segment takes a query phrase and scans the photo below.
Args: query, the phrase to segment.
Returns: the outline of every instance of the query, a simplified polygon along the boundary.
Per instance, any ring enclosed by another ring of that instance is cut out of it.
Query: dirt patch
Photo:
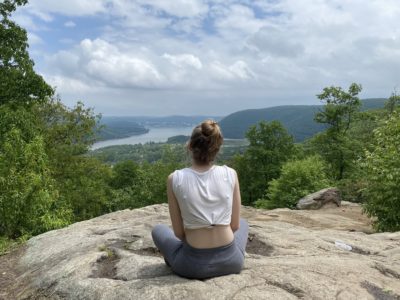
[[[246,248],[246,252],[250,254],[254,254],[266,256],[270,256],[274,250],[273,246],[266,243],[262,241],[254,234],[250,233],[248,237],[248,240]]]
[[[121,239],[116,239],[107,244],[107,248],[112,249],[119,249],[127,251],[143,256],[151,256],[162,257],[162,255],[159,250],[155,247],[148,247],[137,249],[131,249],[131,247],[130,247],[132,243],[139,239],[139,238],[134,239],[136,240],[129,240],[129,241]]]
[[[116,279],[117,272],[116,265],[120,259],[117,255],[113,249],[107,248],[104,255],[96,261],[96,268],[94,269],[91,277],[94,278],[103,278]]]

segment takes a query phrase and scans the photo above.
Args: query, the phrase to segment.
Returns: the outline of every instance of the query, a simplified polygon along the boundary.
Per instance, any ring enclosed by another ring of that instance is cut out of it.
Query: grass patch
[[[29,236],[23,236],[17,239],[12,239],[2,236],[0,236],[0,256],[10,253],[11,251],[15,249],[20,245],[29,239]]]

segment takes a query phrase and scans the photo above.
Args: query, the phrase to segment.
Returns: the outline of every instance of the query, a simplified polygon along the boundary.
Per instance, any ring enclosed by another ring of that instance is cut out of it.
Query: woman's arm
[[[233,193],[232,212],[231,221],[230,225],[233,232],[234,232],[239,229],[240,219],[240,215],[241,199],[239,183],[238,177],[236,171],[235,172],[235,184]]]
[[[171,174],[170,174],[167,181],[167,194],[168,198],[169,210],[171,220],[173,229],[175,236],[181,240],[184,240],[185,236],[183,222],[180,209],[176,198],[172,188],[173,175]]]

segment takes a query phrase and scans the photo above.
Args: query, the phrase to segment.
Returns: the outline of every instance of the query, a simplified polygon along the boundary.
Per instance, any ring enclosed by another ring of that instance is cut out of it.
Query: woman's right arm
[[[235,182],[233,194],[232,211],[231,221],[230,226],[233,232],[234,232],[239,229],[240,223],[240,217],[241,199],[239,182],[238,177],[236,171],[235,172]]]
[[[184,229],[183,222],[180,209],[172,187],[173,181],[173,174],[170,174],[167,181],[167,194],[168,198],[169,210],[171,220],[173,229],[175,236],[181,240],[185,240],[185,234]]]

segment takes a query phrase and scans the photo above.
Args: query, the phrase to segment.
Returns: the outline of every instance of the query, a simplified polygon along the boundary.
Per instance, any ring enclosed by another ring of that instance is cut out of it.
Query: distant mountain
[[[143,134],[148,132],[149,130],[135,121],[124,118],[114,117],[103,117],[100,122],[100,131],[98,134],[97,141],[122,138],[128,137],[130,136]]]
[[[164,127],[173,126],[171,127],[180,126],[191,126],[200,123],[206,119],[212,119],[218,121],[223,118],[220,116],[206,116],[202,115],[192,116],[188,116],[175,115],[171,116],[165,116],[161,117],[149,116],[106,116],[101,119],[107,122],[110,120],[117,120],[127,122],[133,122],[143,126],[160,127]]]
[[[246,132],[250,126],[254,125],[263,120],[268,121],[276,120],[281,122],[285,127],[294,137],[297,142],[302,141],[325,129],[324,125],[315,122],[314,117],[315,113],[322,109],[323,105],[286,105],[259,109],[250,109],[236,112],[225,117],[219,123],[225,138],[230,138],[237,139],[244,138]],[[362,110],[367,110],[381,108],[384,106],[384,102],[388,99],[380,98],[372,98],[362,100]]]

